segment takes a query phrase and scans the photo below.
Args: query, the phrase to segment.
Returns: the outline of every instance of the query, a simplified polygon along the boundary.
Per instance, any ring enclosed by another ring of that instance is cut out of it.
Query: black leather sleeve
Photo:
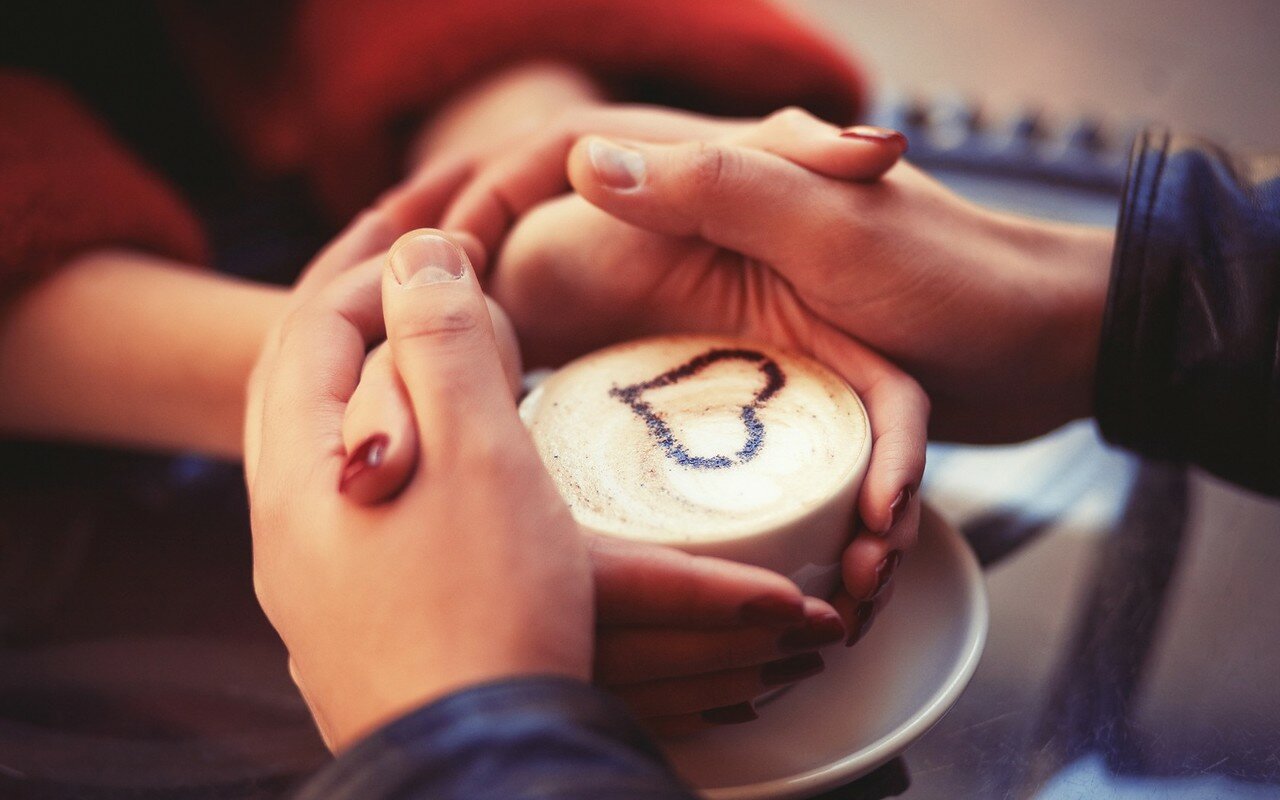
[[[309,781],[294,800],[693,800],[658,750],[616,699],[589,685],[564,678],[534,677],[496,682],[465,689],[408,714],[366,737]]]
[[[1097,374],[1096,416],[1107,439],[1152,457],[1193,462],[1235,483],[1272,495],[1280,495],[1280,156],[1240,156],[1202,141],[1151,130],[1136,141],[1123,201]]]

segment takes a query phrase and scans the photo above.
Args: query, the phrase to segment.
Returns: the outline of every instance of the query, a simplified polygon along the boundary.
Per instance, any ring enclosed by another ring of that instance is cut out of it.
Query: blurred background
[[[1028,107],[1044,110],[1051,118],[1065,122],[1080,114],[1097,115],[1122,126],[1143,120],[1160,120],[1242,147],[1275,149],[1280,143],[1280,104],[1275,83],[1280,67],[1276,36],[1280,31],[1280,7],[1269,0],[1074,0],[969,0],[960,4],[938,0],[899,0],[883,3],[848,0],[787,0],[787,4],[824,22],[826,31],[848,44],[879,86],[931,93],[960,92],[979,101],[998,118]]]

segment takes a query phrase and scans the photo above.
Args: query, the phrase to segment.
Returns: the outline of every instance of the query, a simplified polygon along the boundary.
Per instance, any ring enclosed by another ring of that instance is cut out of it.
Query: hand
[[[695,237],[659,235],[622,223],[573,196],[539,206],[522,220],[506,243],[490,288],[510,312],[532,364],[554,364],[619,339],[674,331],[731,333],[765,340],[813,355],[836,368],[867,403],[875,441],[869,473],[859,500],[859,514],[866,527],[846,551],[844,577],[847,593],[836,599],[853,641],[862,633],[889,597],[886,585],[901,554],[913,545],[918,525],[918,505],[912,497],[923,470],[927,402],[916,383],[802,303],[796,290],[772,269]],[[835,129],[799,112],[788,111],[732,136],[733,147],[743,147],[809,175],[811,169],[847,180],[873,180],[897,160],[903,149],[892,137],[876,140],[845,138]],[[770,223],[756,218],[755,223],[771,230]]]
[[[505,222],[485,219],[495,211],[481,187],[491,185],[490,177],[504,172],[511,152],[526,149],[531,141],[546,141],[549,132],[562,130],[571,121],[605,107],[602,89],[586,73],[566,65],[538,62],[520,64],[502,71],[466,90],[428,119],[408,147],[407,177],[401,185],[388,190],[378,204],[406,229],[422,225],[444,227],[443,220],[463,196],[469,195],[474,199],[461,202],[465,210],[458,217],[466,224],[461,228],[445,228],[480,232],[480,242],[490,250],[499,244],[498,232],[488,233]],[[557,194],[568,190],[563,164],[573,138],[559,136],[558,160],[544,166],[552,171],[549,182]],[[518,163],[526,170],[532,159],[523,159]]]
[[[255,589],[266,613],[288,647],[296,680],[330,746],[341,750],[364,733],[403,712],[470,684],[517,675],[555,674],[584,679],[590,675],[592,644],[592,590],[585,540],[549,477],[515,412],[484,298],[463,250],[442,236],[419,232],[406,235],[391,252],[388,267],[368,257],[383,248],[377,214],[360,220],[320,258],[312,276],[329,275],[327,283],[302,286],[303,296],[265,350],[249,396],[258,428],[246,430],[248,477],[253,524]],[[381,337],[384,313],[390,349],[420,437],[419,469],[394,503],[370,509],[351,502],[337,491],[345,460],[341,428],[346,404],[355,389],[367,343]]]
[[[822,174],[835,167],[837,177],[872,181],[895,162],[900,151],[871,139],[848,138],[839,149],[817,136],[811,116],[793,108],[776,113],[763,127],[750,120],[733,120],[650,106],[603,103],[598,95],[581,87],[582,77],[555,71],[534,73],[527,82],[501,78],[444,117],[444,122],[418,151],[416,169],[403,184],[390,190],[378,204],[395,218],[412,224],[434,224],[447,230],[464,230],[476,237],[484,248],[495,252],[515,222],[538,204],[570,190],[564,164],[573,145],[584,135],[597,134],[656,142],[711,141],[737,135],[755,137],[753,144],[767,150],[788,131],[800,135],[787,138],[788,157]],[[856,171],[844,168],[850,159],[858,161]],[[864,126],[850,130],[875,133]],[[498,112],[505,116],[501,123],[493,119]]]
[[[658,732],[685,732],[721,722],[745,721],[753,716],[748,702],[768,688],[816,674],[824,665],[817,649],[845,638],[846,631],[837,611],[824,601],[804,597],[794,584],[771,572],[717,559],[691,556],[669,548],[593,536],[588,542],[595,584],[598,621],[594,679],[613,689]],[[341,480],[341,491],[353,501],[372,506],[393,499],[416,471],[420,447],[414,418],[387,346],[375,349],[364,364],[359,383],[347,404],[342,429],[345,452],[351,453]],[[489,307],[499,343],[504,340],[505,315],[492,303]],[[458,236],[477,261],[484,257],[474,242]],[[510,350],[502,348],[510,384]]]
[[[669,237],[643,245],[630,233],[628,248],[647,246],[647,262],[667,262],[662,288],[668,295],[696,285],[701,296],[724,294],[704,304],[732,307],[735,297],[722,281],[698,284],[701,274],[729,273],[743,276],[739,300],[780,296],[783,322],[800,315],[876,347],[921,381],[934,403],[934,430],[945,437],[973,441],[1015,441],[1033,436],[1091,412],[1092,376],[1109,273],[1112,236],[1109,231],[1033,221],[991,211],[966,202],[909,165],[900,163],[877,184],[860,185],[829,179],[772,154],[726,143],[665,146],[591,139],[578,144],[568,162],[573,185],[584,198],[620,220]],[[531,325],[529,305],[516,302],[532,290],[509,291],[500,282],[495,292],[523,331]],[[643,289],[643,278],[632,278],[632,292]],[[541,298],[553,292],[542,285]]]
[[[500,71],[470,86],[429,117],[409,147],[409,173],[426,168],[434,162],[469,158],[479,167],[578,109],[603,105],[605,92],[589,74],[571,65],[554,62],[524,62]]]

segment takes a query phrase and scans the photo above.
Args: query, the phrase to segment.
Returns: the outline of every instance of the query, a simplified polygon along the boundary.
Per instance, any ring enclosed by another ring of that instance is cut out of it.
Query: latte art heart
[[[866,415],[856,395],[836,374],[810,359],[788,351],[724,337],[684,336],[644,340],[608,348],[573,362],[546,379],[522,402],[520,412],[550,473],[578,521],[597,532],[682,546],[751,535],[810,518],[816,509],[831,507],[847,517],[854,503],[846,494],[865,468],[870,445]]]
[[[684,364],[645,382],[612,389],[610,395],[623,401],[644,421],[651,435],[667,456],[683,466],[696,469],[723,469],[751,460],[758,454],[764,439],[764,427],[755,411],[785,386],[786,377],[776,362],[756,350],[719,348],[707,351]],[[703,456],[693,455],[673,432],[667,422],[644,397],[649,390],[671,385],[693,378],[709,366],[725,360],[737,360],[757,364],[766,381],[764,387],[756,393],[750,404],[742,405],[740,414],[747,438],[741,448],[731,456],[727,455]]]

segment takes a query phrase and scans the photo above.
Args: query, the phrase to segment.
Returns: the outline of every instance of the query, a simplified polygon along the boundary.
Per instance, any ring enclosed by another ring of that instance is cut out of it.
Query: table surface
[[[950,714],[901,758],[828,798],[865,798],[1260,798],[1280,797],[1280,584],[1280,505],[1168,465],[1144,463],[1102,445],[1091,425],[1082,422],[1033,443],[1005,448],[932,447],[926,496],[969,537],[985,566],[993,613],[988,648],[972,683]],[[253,601],[243,492],[237,470],[201,462],[73,450],[57,460],[58,489],[39,480],[50,451],[32,448],[27,476],[0,481],[8,533],[0,566],[0,631],[0,797],[272,798],[281,796],[327,757],[284,670],[284,653]],[[1250,143],[1280,147],[1280,106],[1265,75],[1279,74],[1280,5],[1265,2],[1167,3],[1154,24],[1132,3],[979,0],[964,4],[902,0],[890,5],[809,0],[800,4],[870,56],[886,83],[927,98],[954,90],[1001,110],[1038,96],[1052,120],[1089,108],[1120,130],[1133,115],[1166,117]],[[964,194],[1028,213],[1106,224],[1116,213],[1112,195],[966,170],[943,170],[943,177]],[[1036,69],[1010,70],[1006,65],[1034,54]],[[1234,76],[1229,91],[1216,91],[1219,75]],[[979,49],[960,46],[1000,30]]]

